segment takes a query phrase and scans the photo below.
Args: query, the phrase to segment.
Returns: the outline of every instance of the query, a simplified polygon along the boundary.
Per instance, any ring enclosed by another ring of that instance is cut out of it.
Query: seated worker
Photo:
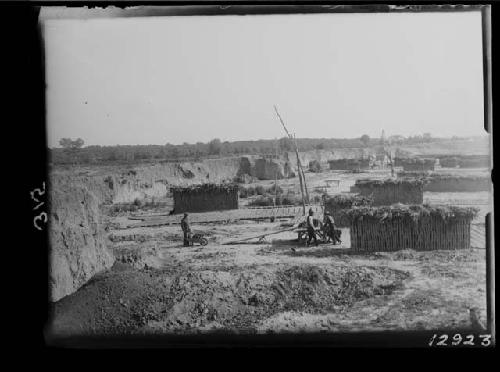
[[[332,240],[333,244],[340,243],[341,243],[341,241],[335,231],[335,225],[333,217],[332,217],[328,211],[325,211],[323,223],[324,225],[326,236],[328,237],[328,241]]]
[[[313,218],[314,213],[312,209],[309,209],[309,214],[306,221],[306,225],[308,234],[307,246],[311,245],[310,244],[312,239],[314,239],[315,245],[318,246],[318,243],[315,230],[314,221],[314,216]]]
[[[184,246],[190,246],[191,230],[188,217],[188,213],[184,213],[184,216],[182,220],[181,221],[181,227],[183,232],[184,240]]]

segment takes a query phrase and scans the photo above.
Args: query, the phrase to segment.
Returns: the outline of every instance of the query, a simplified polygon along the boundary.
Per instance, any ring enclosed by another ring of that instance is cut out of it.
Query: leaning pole
[[[303,173],[299,155],[298,148],[296,140],[289,132],[286,127],[282,118],[277,109],[276,105],[274,105],[274,108],[279,120],[283,127],[285,132],[290,140],[295,144],[295,150],[297,161],[298,174],[302,199],[303,213],[305,216],[306,212],[306,206],[304,189],[305,183],[305,179],[303,180],[304,175]]]

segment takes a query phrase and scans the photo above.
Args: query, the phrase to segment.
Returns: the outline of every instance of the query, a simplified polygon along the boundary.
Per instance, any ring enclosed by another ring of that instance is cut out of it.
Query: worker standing
[[[335,245],[337,242],[341,243],[341,241],[338,237],[335,232],[335,225],[333,217],[332,217],[328,211],[325,211],[323,223],[324,223],[326,235],[328,237],[328,241],[330,241],[331,240]]]
[[[190,246],[191,230],[188,217],[188,213],[184,213],[184,216],[182,220],[181,221],[181,227],[183,232],[184,240],[184,246]]]
[[[315,231],[314,221],[313,217],[314,213],[312,209],[309,209],[309,214],[306,221],[308,236],[307,245],[309,246],[311,242],[312,239],[314,239],[315,245],[318,246],[318,243]]]
[[[327,243],[331,241],[332,240],[333,220],[332,222],[333,219],[328,211],[324,211],[323,226],[323,231],[325,236],[327,240],[326,241]]]

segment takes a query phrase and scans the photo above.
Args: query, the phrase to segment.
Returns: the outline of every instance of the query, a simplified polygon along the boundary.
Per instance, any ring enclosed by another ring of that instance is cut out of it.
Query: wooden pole
[[[275,192],[274,203],[273,203],[276,208],[277,202],[276,204],[277,198],[277,168],[276,166],[275,173]],[[276,162],[278,158],[278,148],[277,141],[276,139],[275,149],[275,153],[276,159],[275,158]]]
[[[303,213],[305,216],[306,212],[305,199],[303,181],[303,176],[301,172],[300,164],[300,160],[298,154],[297,155],[297,174],[299,178],[300,188],[302,200],[303,209]]]
[[[310,202],[309,195],[307,186],[306,181],[305,174],[301,163],[299,157],[298,159],[298,164],[300,168],[300,171],[302,175],[305,193],[306,201],[306,202],[309,206]],[[299,156],[298,153],[298,146],[296,138],[294,133],[294,140],[297,151],[297,157]]]
[[[301,194],[302,198],[303,212],[304,216],[306,214],[305,197],[304,193],[303,176],[303,172],[301,172],[301,164],[298,149],[297,143],[292,136],[288,131],[285,125],[283,120],[278,111],[276,105],[274,105],[274,108],[279,120],[283,127],[289,139],[293,141],[294,139],[295,147],[295,151],[297,159],[297,164],[298,174],[300,185]],[[305,178],[304,181],[305,183]]]

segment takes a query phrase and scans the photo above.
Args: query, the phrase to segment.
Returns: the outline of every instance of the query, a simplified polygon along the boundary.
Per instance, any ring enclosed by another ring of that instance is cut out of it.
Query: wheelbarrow
[[[208,240],[200,233],[194,233],[196,234],[192,234],[188,239],[188,242],[191,246],[195,244],[196,243],[202,245],[200,246],[205,246],[208,244]]]

